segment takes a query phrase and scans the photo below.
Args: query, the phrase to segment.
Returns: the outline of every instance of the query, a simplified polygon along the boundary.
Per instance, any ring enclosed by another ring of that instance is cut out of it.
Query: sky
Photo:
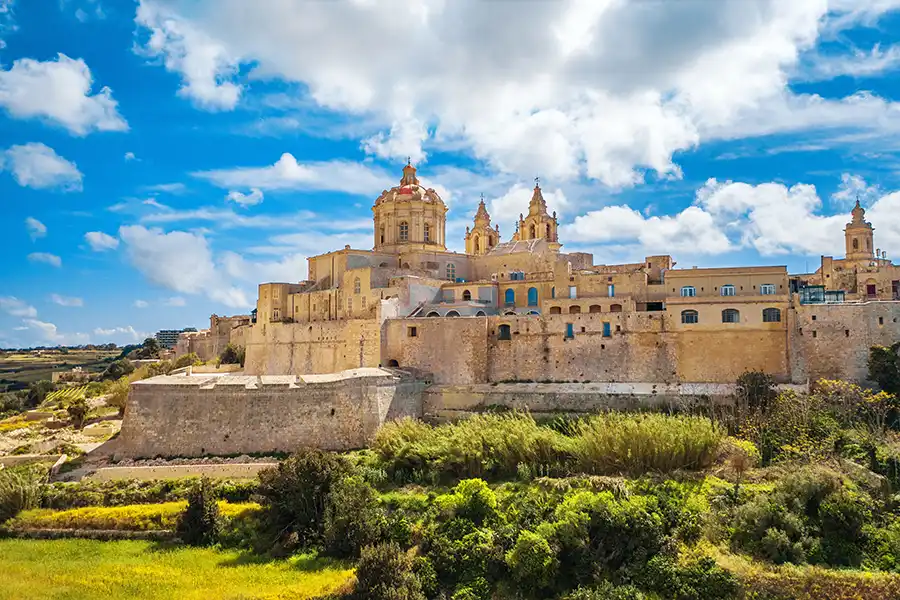
[[[259,282],[305,280],[308,257],[346,246],[372,248],[371,205],[382,190],[396,185],[409,156],[424,184],[435,188],[448,205],[448,249],[460,251],[482,193],[503,240],[508,240],[539,176],[548,208],[558,213],[563,251],[593,252],[596,265],[639,262],[647,255],[671,254],[679,266],[786,265],[793,274],[816,270],[821,255],[843,255],[843,228],[858,197],[875,229],[875,244],[892,258],[900,243],[900,0],[255,0],[0,0],[0,347],[140,341],[160,328],[206,327],[210,315],[246,314],[254,306]]]

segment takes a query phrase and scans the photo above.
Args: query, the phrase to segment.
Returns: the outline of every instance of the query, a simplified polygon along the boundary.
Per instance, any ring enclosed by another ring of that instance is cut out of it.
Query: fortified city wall
[[[166,456],[189,457],[243,453],[290,452],[304,446],[333,450],[346,450],[364,447],[383,422],[407,416],[422,417],[422,383],[402,373],[379,369],[359,369],[330,375],[274,376],[193,375],[187,374],[160,376],[132,383],[116,458],[131,458]]]

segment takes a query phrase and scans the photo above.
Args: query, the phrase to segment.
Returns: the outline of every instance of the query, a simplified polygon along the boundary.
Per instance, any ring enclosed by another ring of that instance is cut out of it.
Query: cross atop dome
[[[407,165],[403,169],[403,176],[401,180],[401,186],[418,185],[419,182],[416,176],[416,168],[411,165],[411,160],[409,156]]]

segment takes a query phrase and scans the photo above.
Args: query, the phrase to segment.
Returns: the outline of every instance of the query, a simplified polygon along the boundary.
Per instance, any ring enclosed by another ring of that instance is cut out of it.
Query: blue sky
[[[304,280],[306,257],[345,246],[371,248],[371,205],[382,189],[395,185],[408,155],[450,207],[447,232],[451,250],[463,250],[462,237],[482,193],[504,240],[508,239],[539,175],[550,209],[558,211],[564,250],[591,251],[597,264],[640,261],[644,255],[670,253],[681,266],[780,264],[797,273],[816,269],[821,254],[842,255],[842,228],[856,195],[868,209],[880,249],[900,254],[900,147],[900,0],[747,0],[492,2],[473,0],[340,0],[336,2],[265,0],[0,0],[0,252],[0,346],[133,342],[160,328],[203,327],[209,315],[245,313],[254,305],[258,282]]]

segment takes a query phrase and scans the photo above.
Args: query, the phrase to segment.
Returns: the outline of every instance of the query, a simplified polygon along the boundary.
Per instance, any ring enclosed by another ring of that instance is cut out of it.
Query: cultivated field
[[[25,388],[31,383],[41,380],[50,380],[53,371],[70,369],[77,366],[91,372],[101,372],[106,368],[108,361],[119,355],[119,351],[83,351],[71,350],[66,353],[55,351],[47,351],[39,355],[28,353],[0,353],[0,391],[12,391]]]

